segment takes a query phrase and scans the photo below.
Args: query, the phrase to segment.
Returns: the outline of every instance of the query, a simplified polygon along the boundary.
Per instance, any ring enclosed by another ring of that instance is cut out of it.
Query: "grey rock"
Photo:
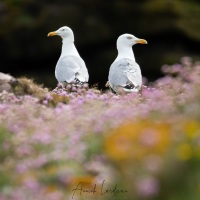
[[[9,92],[13,92],[12,85],[16,80],[15,78],[8,74],[7,74],[0,72],[0,92],[6,91]]]

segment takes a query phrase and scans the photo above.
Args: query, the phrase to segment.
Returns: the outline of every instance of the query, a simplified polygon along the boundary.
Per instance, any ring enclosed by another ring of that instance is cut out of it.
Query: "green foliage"
[[[8,156],[12,155],[12,147],[13,149],[12,145],[14,145],[10,142],[12,141],[11,138],[13,133],[10,132],[4,128],[0,127],[0,162],[4,162],[4,161]]]
[[[10,166],[9,162],[12,162],[12,159],[14,155],[14,150],[13,152],[14,146],[13,147],[12,137],[13,133],[9,131],[2,127],[0,127],[0,178],[0,190],[12,184],[14,184],[14,177],[11,176],[11,172],[12,168],[10,168]]]

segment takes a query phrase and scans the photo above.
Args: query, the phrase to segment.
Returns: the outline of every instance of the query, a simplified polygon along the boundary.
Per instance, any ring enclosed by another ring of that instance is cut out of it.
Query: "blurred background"
[[[57,83],[54,73],[55,67],[61,51],[61,38],[57,37],[47,38],[48,32],[56,30],[65,25],[71,27],[75,35],[75,44],[80,54],[85,61],[90,75],[89,83],[92,84],[98,83],[100,88],[103,88],[107,80],[109,68],[111,64],[117,56],[116,43],[118,36],[124,33],[131,33],[137,37],[148,40],[148,45],[136,45],[133,47],[136,59],[141,67],[143,75],[148,79],[152,80],[160,76],[160,66],[166,63],[170,64],[178,62],[182,56],[190,56],[195,60],[200,60],[200,0],[194,0],[108,0],[47,0],[1,0],[0,3],[0,71],[6,73],[8,73],[16,77],[25,76],[32,78],[39,83],[43,83],[45,87],[54,88]]]

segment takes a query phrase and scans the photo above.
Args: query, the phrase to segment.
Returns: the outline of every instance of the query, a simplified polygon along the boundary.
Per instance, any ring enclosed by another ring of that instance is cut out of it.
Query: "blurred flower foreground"
[[[95,199],[110,200],[162,200],[195,200],[200,199],[200,62],[194,63],[190,57],[184,57],[179,64],[175,64],[171,66],[166,65],[161,68],[165,75],[161,78],[152,83],[147,83],[148,87],[140,93],[123,96],[118,96],[108,92],[102,92],[95,89],[82,90],[75,93],[62,92],[60,95],[47,91],[42,95],[20,95],[4,92],[0,93],[0,200],[68,200],[72,199],[79,200],[91,200]]]

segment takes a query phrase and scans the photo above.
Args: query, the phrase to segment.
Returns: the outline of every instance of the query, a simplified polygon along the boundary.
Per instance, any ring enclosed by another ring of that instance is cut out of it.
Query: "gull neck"
[[[135,63],[135,57],[131,46],[122,46],[124,47],[120,46],[117,46],[118,51],[118,55],[115,61],[119,61],[117,60],[124,58],[128,58],[134,61]]]
[[[74,44],[74,41],[72,40],[67,39],[63,39],[62,42],[62,47],[61,56],[59,57],[69,56],[67,55],[72,55],[80,57],[80,56]]]

